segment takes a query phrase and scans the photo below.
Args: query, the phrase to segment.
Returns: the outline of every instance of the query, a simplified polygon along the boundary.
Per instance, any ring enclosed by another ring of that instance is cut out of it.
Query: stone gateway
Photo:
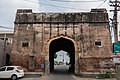
[[[100,67],[100,63],[104,61],[109,61],[111,60],[112,50],[112,43],[110,33],[109,23],[108,16],[106,9],[93,9],[92,8],[90,12],[67,13],[33,13],[31,9],[18,9],[17,11],[15,20],[14,25],[14,37],[12,50],[11,55],[11,64],[14,65],[18,65],[23,67],[28,71],[40,71],[42,70],[40,66],[42,64],[44,64],[45,68],[45,72],[48,73],[52,72],[54,68],[54,54],[58,51],[63,50],[69,53],[70,55],[70,65],[71,63],[70,72],[71,72],[75,74],[79,74],[85,72],[94,72],[99,71]]]

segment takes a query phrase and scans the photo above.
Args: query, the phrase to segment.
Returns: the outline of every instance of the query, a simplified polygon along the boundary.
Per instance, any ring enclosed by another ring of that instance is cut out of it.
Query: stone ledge
[[[94,78],[100,74],[100,72],[83,72],[78,75],[75,76],[85,77]],[[114,79],[115,77],[116,79],[116,73],[112,73]]]
[[[27,78],[31,78],[32,76],[32,78],[36,77],[40,77],[45,73],[41,72],[25,72],[25,76],[23,77]]]

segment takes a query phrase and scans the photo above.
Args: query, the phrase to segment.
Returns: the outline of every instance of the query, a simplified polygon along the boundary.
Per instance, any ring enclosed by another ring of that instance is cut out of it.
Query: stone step
[[[43,72],[25,72],[25,76],[23,77],[28,78],[41,77],[43,74]]]
[[[95,73],[89,72],[85,72],[79,75],[75,75],[77,76],[86,77],[94,78],[99,75],[101,74],[99,73]],[[112,77],[115,78],[116,78],[116,73],[112,73]]]

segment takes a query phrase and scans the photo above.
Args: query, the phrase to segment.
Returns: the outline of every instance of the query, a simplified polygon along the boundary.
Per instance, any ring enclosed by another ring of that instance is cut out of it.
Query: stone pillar
[[[79,65],[78,60],[75,60],[75,75],[79,75]]]
[[[29,69],[32,70],[35,68],[35,61],[34,56],[35,58],[34,54],[30,54],[29,57]]]
[[[34,69],[34,63],[33,58],[35,57],[31,56],[29,58],[29,68],[30,70]]]
[[[50,64],[48,60],[45,60],[45,73],[48,74],[50,73],[50,66],[49,68]]]

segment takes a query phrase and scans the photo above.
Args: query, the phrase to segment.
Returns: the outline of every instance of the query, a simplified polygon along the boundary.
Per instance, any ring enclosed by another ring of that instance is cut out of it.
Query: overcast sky
[[[108,13],[110,9],[109,4],[109,0],[100,0],[102,1],[98,0],[56,0],[58,1],[52,0],[0,0],[0,26],[11,28],[14,28],[14,24],[15,16],[17,9],[32,9],[34,13],[35,12],[84,12],[88,11],[86,12],[90,11],[91,8],[107,8],[108,11]],[[87,1],[85,2],[71,2],[73,1]],[[70,2],[59,2],[61,1],[72,1]],[[98,7],[101,3],[102,5],[99,7]],[[94,1],[99,1],[97,2],[92,2]]]

